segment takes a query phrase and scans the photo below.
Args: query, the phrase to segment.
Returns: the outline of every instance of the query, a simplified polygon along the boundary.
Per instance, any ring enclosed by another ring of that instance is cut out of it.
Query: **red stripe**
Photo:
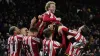
[[[48,44],[48,53],[51,51],[49,50],[50,48],[50,45],[51,39]]]
[[[80,48],[77,48],[76,53],[77,56],[78,54],[78,53],[80,50]]]
[[[44,46],[44,51],[47,51],[45,50],[46,46]],[[46,38],[44,44],[46,45]]]
[[[66,38],[64,34],[62,36],[62,44],[65,48],[66,46]]]
[[[56,52],[56,50],[55,50],[53,45],[53,49],[52,56],[55,56]],[[54,40],[53,43],[54,44]]]
[[[39,31],[38,37],[40,38],[42,35],[45,25],[43,24]]]
[[[70,42],[67,49],[65,53],[68,54],[69,54],[71,45],[71,42]]]
[[[71,55],[73,55],[74,49],[74,47],[72,47],[72,48],[71,52],[72,50]]]
[[[81,35],[77,38],[77,42],[78,41],[81,39],[82,35],[80,34]]]

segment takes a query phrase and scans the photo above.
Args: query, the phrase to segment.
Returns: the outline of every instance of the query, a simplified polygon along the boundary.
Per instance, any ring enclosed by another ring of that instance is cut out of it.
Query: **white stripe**
[[[75,37],[75,39],[78,39],[80,35],[80,33],[78,33]]]
[[[60,43],[56,41],[54,41],[54,45],[57,45],[52,47],[54,47],[54,49],[57,49],[60,45]],[[57,46],[57,47],[56,48],[56,46]]]
[[[39,42],[40,44],[40,39],[36,37],[32,37],[33,40]]]
[[[83,36],[81,36],[81,40],[80,38],[79,42],[83,42]]]
[[[49,14],[51,14],[50,18],[53,18],[53,14],[51,13]]]
[[[44,38],[43,43],[43,56],[44,54],[44,45],[46,40]]]
[[[68,32],[70,33],[77,34],[77,31],[71,30],[69,28]]]
[[[8,44],[10,44],[10,36],[8,39]]]
[[[78,56],[79,56],[80,50],[78,50],[77,55]]]
[[[69,55],[73,54],[72,53],[72,42],[70,46]]]
[[[54,44],[58,46],[60,46],[60,43],[56,41],[54,41]]]
[[[50,44],[49,56],[52,56],[53,46],[53,41],[51,39]]]
[[[10,47],[11,51],[11,54],[15,53],[13,51],[13,35],[11,38],[11,49]]]
[[[78,49],[74,49],[73,54],[74,55],[76,55],[76,50]]]
[[[14,36],[14,42],[15,46],[14,50],[15,48],[14,55],[17,53],[18,46],[18,43],[17,36]]]
[[[72,30],[67,31],[70,32],[72,32]]]
[[[27,43],[28,37],[28,35],[25,39],[25,44],[29,44]]]
[[[33,56],[34,56],[34,53],[32,49],[31,37],[31,35],[28,40],[28,43],[30,47],[30,51],[32,55]]]
[[[10,38],[10,56],[11,56],[12,53],[13,55],[13,42],[12,44],[13,39],[12,41],[13,36],[11,37]]]

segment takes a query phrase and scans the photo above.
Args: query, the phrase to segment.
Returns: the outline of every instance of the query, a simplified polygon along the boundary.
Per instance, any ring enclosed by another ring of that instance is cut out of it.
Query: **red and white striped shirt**
[[[14,56],[21,56],[21,52],[22,44],[22,39],[23,35],[18,35],[14,36]]]
[[[47,23],[53,23],[60,24],[60,21],[56,19],[59,19],[52,13],[48,11],[43,14],[42,15],[42,23],[41,21],[38,25],[37,23],[39,31],[39,37],[41,37],[43,33],[43,31],[45,28]]]
[[[28,40],[27,36],[24,36],[23,39],[23,48],[26,48],[27,42],[27,38]]]
[[[24,53],[22,53],[26,56],[28,56],[28,52],[27,48],[28,38],[29,37],[25,36],[23,38],[23,44],[22,48],[24,49]]]
[[[10,36],[8,39],[8,52],[9,56],[13,56],[14,52],[13,48],[14,46],[14,36]]]
[[[51,23],[56,22],[54,23],[59,23],[61,21],[58,21],[56,16],[52,13],[48,11],[46,12],[42,15],[42,18],[43,22],[47,22]]]
[[[11,36],[8,38],[8,42],[9,48],[8,50],[10,54],[10,56],[21,56],[21,51],[22,39],[22,35],[14,35],[16,36]]]
[[[51,56],[55,56],[56,52],[57,47],[58,48],[61,48],[61,44],[59,42],[51,40],[48,40],[44,39],[43,42],[43,55],[45,56],[46,55]]]
[[[28,38],[28,43],[27,44],[29,47],[29,52],[28,56],[39,56],[39,51],[38,44],[40,43],[40,39],[36,37],[30,36]]]
[[[80,47],[76,48],[74,48],[72,43],[70,42],[66,51],[66,55],[67,54],[71,56],[80,56],[80,50],[81,52]],[[85,43],[82,45],[85,46],[86,42],[85,36],[84,38],[83,35],[80,35],[82,34],[77,32],[77,34],[75,33],[76,36],[75,37],[76,41],[81,43]]]

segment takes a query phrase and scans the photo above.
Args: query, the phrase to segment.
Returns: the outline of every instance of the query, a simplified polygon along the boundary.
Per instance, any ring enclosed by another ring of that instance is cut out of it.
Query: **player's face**
[[[26,35],[28,35],[28,29],[27,28],[23,28],[22,30],[21,28],[21,34]]]
[[[53,13],[55,13],[56,8],[55,4],[50,4],[49,10]]]
[[[36,38],[38,34],[38,32],[35,32],[33,34]]]
[[[15,27],[15,32],[18,34],[20,34],[20,29],[17,27]]]
[[[50,24],[49,26],[48,24],[48,28],[51,30],[54,30],[53,25],[54,24]]]

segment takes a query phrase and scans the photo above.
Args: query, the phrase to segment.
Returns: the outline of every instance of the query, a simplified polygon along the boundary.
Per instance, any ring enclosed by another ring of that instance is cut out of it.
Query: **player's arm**
[[[36,24],[36,28],[40,28],[38,27],[41,25],[42,21],[42,15],[39,15],[38,18],[38,22]]]
[[[30,28],[34,27],[36,22],[36,17],[35,17],[31,20],[30,27]]]
[[[82,32],[81,31],[84,26],[85,25],[81,26],[78,30],[78,32]]]
[[[75,36],[76,34],[76,32],[71,32],[73,31],[67,28],[68,27],[63,27],[62,29],[63,33],[67,33],[69,35]]]
[[[62,30],[64,33],[67,33],[69,29],[67,27],[63,27]]]
[[[74,37],[76,34],[76,32],[70,32],[72,31],[67,28],[67,27],[63,27],[62,30],[63,31],[62,36],[62,41],[63,39],[62,44],[64,47],[66,45],[65,40],[66,36],[64,35],[67,34],[70,36],[67,36],[67,40],[68,38],[71,43],[77,42],[76,41]]]
[[[58,31],[60,35],[61,33],[62,39],[62,46],[65,47],[66,47],[66,38],[65,33],[69,32],[68,31],[68,28],[63,26],[59,26]]]
[[[67,38],[71,43],[75,43],[76,41],[75,37],[77,33],[76,31],[71,30],[66,27],[67,28],[62,28],[63,32],[66,33],[66,31],[68,35]],[[64,38],[63,35],[62,38]]]
[[[62,48],[62,44],[58,43],[60,42],[54,41],[53,46],[56,48]]]
[[[40,42],[40,40],[37,36],[34,41],[37,41],[35,42],[39,44]]]

